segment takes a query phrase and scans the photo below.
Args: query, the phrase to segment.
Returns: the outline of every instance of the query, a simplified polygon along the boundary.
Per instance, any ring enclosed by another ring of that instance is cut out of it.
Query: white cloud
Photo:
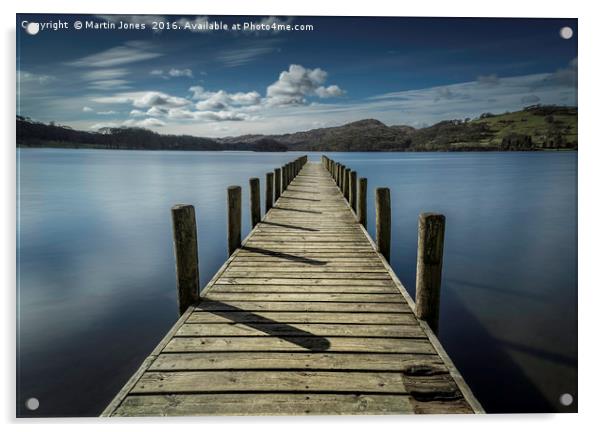
[[[102,115],[106,116],[118,114],[116,113],[118,112],[111,110],[107,111],[98,111],[97,113],[98,115]]]
[[[98,53],[86,56],[77,60],[68,63],[69,65],[79,67],[104,68],[108,68],[138,62],[155,58],[164,55],[155,51],[153,45],[144,41],[129,41],[123,45],[114,47]]]
[[[122,122],[111,122],[97,123],[90,126],[90,129],[94,130],[98,130],[104,128],[130,127],[153,128],[161,127],[165,126],[165,122],[158,119],[152,118],[146,118],[148,119],[139,120],[129,119]]]
[[[94,112],[94,109],[90,107],[86,106],[85,105],[82,109],[83,112]]]
[[[291,64],[288,71],[281,72],[278,80],[269,86],[268,85],[266,96],[268,104],[273,105],[301,105],[307,103],[306,97],[316,95],[320,97],[331,97],[343,95],[343,91],[338,86],[334,85],[327,87],[322,86],[327,77],[327,72],[319,68],[309,69],[299,65]]]
[[[113,79],[109,80],[103,80],[91,82],[88,87],[95,90],[115,90],[126,89],[130,88],[129,84],[130,82],[126,80],[118,79]]]
[[[182,107],[190,104],[190,101],[184,98],[169,95],[165,93],[156,91],[148,91],[146,92],[131,92],[119,93],[112,96],[91,98],[94,102],[106,104],[131,104],[136,108],[150,108],[154,106],[175,107]]]
[[[93,70],[83,73],[81,76],[84,80],[93,81],[111,80],[115,79],[119,79],[127,75],[130,72],[126,69],[122,68],[114,68],[110,69],[105,69]]]
[[[264,55],[269,54],[275,51],[275,48],[272,42],[266,42],[255,45],[251,45],[240,48],[223,51],[217,54],[216,59],[228,67],[235,67],[250,63],[257,58]]]
[[[49,75],[32,73],[27,71],[19,70],[17,73],[18,80],[20,84],[28,84],[32,83],[42,85],[49,83],[55,80],[55,77]]]
[[[327,98],[336,97],[344,95],[345,92],[337,85],[331,85],[327,87],[325,87],[321,86],[316,89],[316,94],[321,98]]]
[[[193,78],[194,76],[192,70],[187,68],[181,69],[171,68],[170,70],[166,71],[159,69],[151,70],[150,74],[154,76],[158,76],[164,79],[168,79],[172,78],[183,77]]]

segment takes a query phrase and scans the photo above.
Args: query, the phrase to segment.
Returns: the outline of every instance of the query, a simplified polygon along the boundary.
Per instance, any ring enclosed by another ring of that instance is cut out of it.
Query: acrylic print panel
[[[496,19],[476,18],[45,15],[17,15],[18,316],[17,411],[18,417],[103,416],[577,412],[577,19]]]

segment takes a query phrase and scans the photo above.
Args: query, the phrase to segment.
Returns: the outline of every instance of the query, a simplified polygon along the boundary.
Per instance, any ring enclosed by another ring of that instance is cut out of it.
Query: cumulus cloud
[[[260,103],[261,97],[259,93],[255,91],[247,92],[243,92],[229,93],[223,90],[215,92],[205,90],[202,86],[194,86],[189,89],[193,94],[192,99],[197,100],[196,107],[199,111],[208,110],[223,110],[238,106],[245,106],[256,105]]]
[[[93,112],[94,110],[93,108],[86,106],[85,105],[82,109],[83,112]]]
[[[119,93],[112,96],[92,98],[93,102],[108,104],[131,104],[136,108],[150,108],[155,106],[170,107],[182,107],[190,104],[189,100],[180,97],[169,95],[165,93],[156,91],[149,91],[147,92],[131,92]]]
[[[340,96],[345,92],[336,85],[331,85],[325,88],[323,85],[327,78],[327,72],[319,68],[312,69],[306,68],[300,65],[292,64],[287,71],[281,72],[277,81],[267,87],[266,100],[269,105],[302,105],[307,103],[307,96],[330,97]]]

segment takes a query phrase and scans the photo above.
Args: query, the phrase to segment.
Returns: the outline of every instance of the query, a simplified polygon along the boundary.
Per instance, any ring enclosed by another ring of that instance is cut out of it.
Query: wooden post
[[[281,194],[281,169],[277,167],[274,171],[274,202],[276,202],[279,198]]]
[[[358,222],[366,228],[367,226],[367,178],[359,178],[358,205],[358,212],[357,216],[358,218]]]
[[[197,240],[197,235],[194,206],[181,204],[173,206],[171,210],[172,216],[173,241],[176,266],[176,277],[177,283],[179,315],[181,315],[187,310],[189,306],[197,302],[199,298],[199,274]]]
[[[228,203],[228,250],[230,256],[236,249],[240,247],[241,243],[241,186],[230,186],[227,191]]]
[[[388,188],[377,188],[376,191],[375,201],[376,213],[376,242],[378,251],[389,261],[390,257],[391,225],[390,192]]]
[[[267,173],[266,174],[266,185],[265,208],[265,212],[267,215],[267,212],[271,209],[273,205],[274,187],[274,174],[271,172]]]
[[[338,161],[335,165],[334,170],[334,176],[335,184],[339,185],[338,184],[339,178],[339,164]]]
[[[357,215],[357,175],[356,171],[351,171],[350,173],[349,198],[349,203],[351,207]]]
[[[339,188],[341,192],[342,194],[344,190],[345,178],[345,172],[346,168],[345,165],[341,165],[340,169],[339,182]]]
[[[249,180],[250,190],[250,204],[251,224],[251,228],[253,228],[260,222],[261,218],[260,192],[260,182],[258,178],[252,178]]]
[[[429,213],[423,213],[419,215],[416,284],[416,313],[418,318],[427,322],[433,331],[437,334],[439,322],[440,296],[445,227],[445,216],[441,214]]]
[[[282,191],[283,193],[286,189],[287,185],[287,177],[288,173],[287,166],[286,163],[282,168]]]
[[[345,170],[344,179],[343,192],[344,196],[349,203],[350,193],[350,174],[351,170],[350,168],[346,168]]]

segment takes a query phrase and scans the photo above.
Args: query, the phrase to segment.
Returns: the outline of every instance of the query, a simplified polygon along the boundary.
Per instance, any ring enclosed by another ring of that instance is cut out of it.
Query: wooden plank
[[[276,292],[285,293],[352,293],[386,293],[399,295],[398,291],[393,287],[367,286],[336,286],[323,285],[319,286],[305,285],[228,285],[214,284],[212,292],[225,292],[272,293]]]
[[[197,310],[210,311],[246,311],[250,312],[261,311],[304,312],[364,312],[368,313],[379,312],[390,312],[409,313],[411,311],[407,304],[401,302],[395,303],[353,303],[345,302],[341,303],[335,302],[308,302],[310,301],[284,302],[230,301],[226,302],[220,301],[213,301],[205,299],[197,305]]]
[[[265,322],[267,319],[275,322],[286,322],[287,324],[312,323],[333,323],[356,324],[416,324],[416,317],[411,313],[377,313],[368,313],[322,312],[253,312],[243,311],[241,312],[223,311],[214,313],[208,312],[196,312],[189,317],[188,323],[217,323],[228,322],[232,323]]]
[[[151,371],[188,370],[255,370],[268,369],[355,370],[386,371],[395,371],[410,375],[420,373],[424,375],[445,373],[446,369],[442,361],[436,355],[416,354],[367,353],[363,354],[353,353],[318,353],[296,352],[222,352],[218,353],[165,353],[160,355],[148,369]]]
[[[325,278],[321,279],[299,278],[292,278],[270,277],[266,278],[254,277],[225,277],[223,276],[218,279],[218,284],[251,285],[261,284],[282,285],[295,285],[299,284],[324,285],[337,285],[341,286],[364,285],[368,279],[371,285],[376,286],[393,286],[393,283],[388,279],[371,279],[367,278],[357,279],[343,279]]]
[[[340,392],[406,393],[401,373],[392,372],[369,372],[289,371],[186,371],[184,372],[148,372],[144,374],[132,390],[130,394],[159,393],[196,393],[242,391],[266,391],[313,392],[317,391]]]
[[[115,415],[124,416],[203,416],[218,415],[222,416],[263,415],[356,415],[360,414],[367,415],[413,413],[413,408],[408,395],[400,394],[391,395],[387,394],[316,394],[280,393],[274,394],[266,393],[252,394],[199,394],[135,395],[129,396],[119,408]]]
[[[431,354],[435,352],[428,340],[420,339],[372,338],[337,337],[306,337],[289,336],[285,337],[174,337],[165,348],[163,352],[193,352],[224,351],[302,351],[321,352],[325,351],[340,352],[408,353]]]
[[[372,293],[368,294],[326,293],[260,293],[238,292],[229,292],[213,291],[206,297],[211,300],[226,301],[257,301],[261,302],[282,301],[303,301],[326,302],[360,302],[383,303],[398,303],[401,299],[400,294]]]
[[[330,279],[349,279],[371,281],[365,283],[370,283],[374,280],[385,280],[390,281],[390,277],[386,272],[380,271],[376,271],[355,272],[351,270],[334,272],[330,271],[313,272],[303,271],[297,271],[289,270],[288,272],[282,271],[273,271],[262,268],[257,269],[254,271],[237,270],[229,268],[224,273],[224,278],[284,278],[310,280],[317,279],[323,280]]]
[[[201,336],[205,337],[214,336],[296,336],[300,335],[331,336],[372,337],[427,338],[424,333],[417,325],[381,324],[377,325],[369,324],[352,325],[346,324],[299,324],[291,325],[286,323],[272,322],[251,324],[229,324],[225,323],[215,324],[185,324],[177,331],[176,336]]]

